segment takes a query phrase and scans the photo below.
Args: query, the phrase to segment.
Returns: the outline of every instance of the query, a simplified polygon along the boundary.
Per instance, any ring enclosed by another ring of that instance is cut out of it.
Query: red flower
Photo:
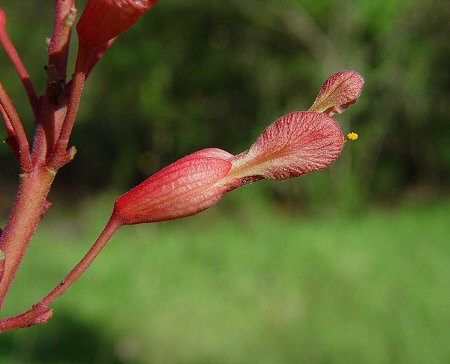
[[[322,169],[328,166],[338,158],[346,141],[336,120],[327,114],[341,112],[349,105],[357,101],[364,81],[360,75],[352,71],[346,71],[331,76],[325,83],[312,108],[320,111],[296,112],[283,116],[267,128],[264,132],[248,150],[236,156],[219,149],[204,149],[183,158],[165,168],[117,199],[114,209],[113,216],[123,224],[132,224],[170,220],[193,215],[210,207],[216,203],[228,192],[240,186],[262,179],[282,180]],[[349,133],[346,140],[357,140],[357,133]]]
[[[115,214],[123,224],[132,224],[170,220],[192,215],[202,211],[215,204],[229,191],[239,186],[240,182],[237,178],[226,178],[232,166],[231,160],[232,155],[222,150],[210,148],[202,150],[187,156],[166,167],[139,185],[117,199],[114,209]]]
[[[80,43],[88,48],[97,47],[118,36],[127,30],[133,25],[148,11],[159,1],[157,0],[89,0],[77,25],[77,30]]]
[[[240,186],[264,178],[280,180],[297,176],[324,168],[336,160],[340,154],[344,144],[344,138],[337,122],[326,114],[311,112],[294,112],[283,117],[267,128],[249,150],[236,156],[219,149],[205,149],[187,156],[168,166],[117,199],[114,210],[115,216],[124,224],[132,224],[170,220],[193,215],[210,207],[216,203],[228,192]]]

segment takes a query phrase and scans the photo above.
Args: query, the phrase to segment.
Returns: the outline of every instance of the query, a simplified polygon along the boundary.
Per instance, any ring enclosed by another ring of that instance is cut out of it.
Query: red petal
[[[249,150],[235,157],[232,161],[233,167],[229,174],[242,179],[244,183],[263,178],[278,180],[294,177],[307,173],[325,168],[338,158],[344,145],[344,138],[337,122],[327,114],[312,112],[295,112],[282,117],[266,129]]]
[[[170,220],[193,215],[206,209],[218,202],[225,194],[239,185],[239,179],[225,179],[231,167],[231,154],[219,149],[210,148],[202,150],[187,156],[168,166],[125,194],[118,198],[115,205],[114,212],[124,224],[132,224]]]
[[[352,104],[358,100],[361,94],[364,83],[363,77],[358,73],[354,71],[343,71],[335,74],[328,78],[323,85],[321,90],[314,103],[308,111],[322,112],[331,115],[335,113],[341,113]]]
[[[97,47],[118,36],[127,30],[132,26],[148,11],[159,1],[157,0],[89,0],[77,25],[77,30],[80,41],[85,47]]]

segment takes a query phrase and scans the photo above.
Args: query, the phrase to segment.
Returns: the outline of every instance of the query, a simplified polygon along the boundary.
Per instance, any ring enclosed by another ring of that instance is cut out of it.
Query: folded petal
[[[193,215],[206,209],[218,202],[226,193],[240,185],[239,179],[233,178],[225,178],[232,167],[230,159],[234,156],[220,149],[210,148],[191,154],[166,167],[117,199],[114,209],[114,214],[125,224],[165,221]]]
[[[321,90],[314,103],[308,111],[322,112],[330,115],[331,116],[336,113],[340,114],[347,108],[358,100],[361,94],[364,83],[364,78],[358,73],[354,71],[342,71],[330,76],[323,85]]]
[[[334,162],[340,156],[344,143],[344,137],[337,122],[327,114],[312,112],[295,112],[284,116],[268,127],[252,146],[249,150],[236,156],[232,160],[233,167],[228,175],[240,178],[245,184],[263,178],[280,180],[299,176],[303,174],[322,169]]]

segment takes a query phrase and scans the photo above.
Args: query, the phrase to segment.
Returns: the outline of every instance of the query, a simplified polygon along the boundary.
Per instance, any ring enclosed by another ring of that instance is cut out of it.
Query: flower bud
[[[205,149],[187,156],[168,166],[117,199],[114,209],[114,216],[124,224],[135,224],[171,220],[196,214],[214,205],[228,192],[238,187],[264,178],[278,180],[294,177],[324,168],[336,160],[340,154],[344,144],[344,138],[337,122],[326,114],[310,112],[294,112],[283,117],[267,128],[249,150],[236,156],[219,149]]]
[[[100,46],[106,42],[118,36],[127,30],[133,25],[148,11],[159,1],[157,0],[89,0],[77,25],[77,30],[80,43],[88,48]]]
[[[309,110],[310,111],[320,112],[328,114],[331,116],[336,113],[340,114],[347,108],[358,100],[361,94],[364,83],[363,77],[358,73],[354,71],[343,71],[335,74],[328,78],[323,85],[321,90],[314,103]]]
[[[364,81],[356,72],[346,71],[335,75],[328,79],[312,108],[320,111],[294,112],[284,116],[268,127],[264,132],[248,150],[236,156],[219,149],[205,149],[185,157],[163,169],[133,189],[118,198],[115,205],[113,216],[123,224],[132,224],[170,220],[193,215],[210,207],[216,203],[228,192],[240,186],[262,179],[283,180],[325,168],[338,159],[346,140],[356,140],[357,133],[349,133],[345,139],[336,120],[329,115],[333,112],[340,112],[358,99]]]
[[[227,192],[239,186],[240,182],[237,178],[225,178],[232,167],[230,159],[234,156],[220,149],[211,148],[202,150],[187,156],[166,167],[133,189],[123,195],[116,200],[114,211],[115,216],[124,224],[132,224],[163,221],[175,219],[193,215],[206,209],[218,202]]]

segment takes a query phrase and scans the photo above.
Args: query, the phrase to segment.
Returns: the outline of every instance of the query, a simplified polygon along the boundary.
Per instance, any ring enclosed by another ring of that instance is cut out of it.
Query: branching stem
[[[19,188],[14,206],[9,219],[0,239],[0,249],[4,252],[5,258],[5,264],[3,278],[0,284],[0,308],[7,294],[32,237],[33,236],[45,210],[47,196],[55,176],[47,171],[45,167],[41,167],[33,170],[29,173],[21,173]]]
[[[57,170],[67,162],[67,150],[70,136],[78,113],[80,102],[86,79],[87,74],[89,71],[90,63],[94,49],[86,49],[80,46],[79,50],[74,74],[71,85],[70,97],[66,115],[60,131],[59,136],[48,161],[48,167],[53,170]]]
[[[75,5],[75,0],[58,0],[56,2],[55,17],[53,35],[50,42],[49,49],[49,57],[48,64],[53,65],[56,69],[58,76],[65,80],[66,74],[67,64],[71,33],[77,12]]]
[[[4,114],[8,117],[5,118],[5,122],[8,130],[8,121],[15,134],[17,141],[19,149],[19,154],[20,166],[23,171],[29,171],[30,167],[30,150],[28,140],[23,127],[22,123],[18,114],[12,102],[2,84],[0,82],[0,104],[3,109]]]
[[[103,231],[86,255],[82,259],[62,281],[46,296],[38,303],[32,307],[29,311],[17,316],[0,320],[0,333],[24,327],[45,323],[51,318],[52,312],[50,306],[80,278],[83,273],[87,270],[94,260],[122,225],[122,222],[113,214]]]
[[[59,297],[73,285],[89,267],[97,256],[101,252],[112,237],[118,230],[122,226],[122,222],[113,215],[96,241],[91,248],[77,265],[72,270],[60,284],[56,287],[44,298],[38,304],[48,307]]]

